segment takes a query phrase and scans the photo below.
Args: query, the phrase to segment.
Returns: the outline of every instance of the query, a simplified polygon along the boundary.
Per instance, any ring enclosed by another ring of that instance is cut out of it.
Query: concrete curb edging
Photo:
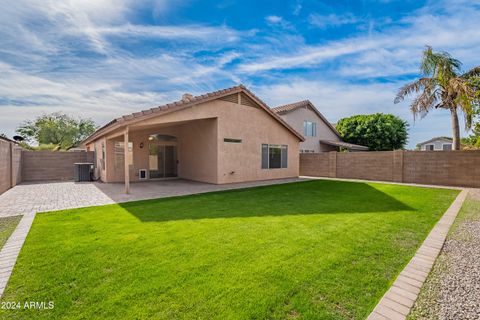
[[[24,242],[27,236],[32,224],[35,217],[35,213],[29,213],[24,215],[18,224],[16,228],[7,241],[3,247],[0,252],[0,298],[1,298],[9,280],[11,274],[15,265],[17,258],[20,252]]]
[[[433,266],[442,248],[449,230],[462,206],[465,199],[468,194],[468,189],[463,189],[453,202],[431,231],[413,257],[381,299],[367,319],[368,320],[401,320],[406,319],[418,296],[421,288]]]

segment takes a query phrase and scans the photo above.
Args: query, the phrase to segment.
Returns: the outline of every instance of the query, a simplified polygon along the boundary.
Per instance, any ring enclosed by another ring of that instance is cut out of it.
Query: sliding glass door
[[[149,176],[151,179],[158,178],[166,178],[177,177],[177,146],[173,145],[167,145],[161,144],[157,142],[154,142],[149,144]]]

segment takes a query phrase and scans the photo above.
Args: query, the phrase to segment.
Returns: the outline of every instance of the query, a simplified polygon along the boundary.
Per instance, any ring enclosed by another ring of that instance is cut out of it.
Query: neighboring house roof
[[[320,142],[325,144],[338,147],[342,147],[353,150],[360,150],[365,151],[369,150],[369,148],[365,146],[358,145],[344,142],[342,141],[324,140],[320,140]]]
[[[420,145],[422,145],[427,144],[432,142],[441,140],[442,141],[446,141],[452,143],[453,143],[453,139],[448,137],[435,137],[431,139],[423,142],[417,143]]]
[[[304,101],[300,101],[280,106],[271,109],[276,113],[276,114],[281,115],[289,113],[300,108],[309,108],[333,131],[335,135],[337,135],[341,140],[341,136],[339,133],[331,123],[323,116],[309,100],[302,100]]]
[[[137,112],[114,119],[96,131],[81,143],[85,144],[95,140],[95,139],[104,134],[125,125],[138,122],[145,119],[158,115],[158,116],[172,112],[182,110],[195,105],[213,100],[229,95],[242,92],[255,102],[271,116],[285,127],[302,141],[305,140],[303,136],[295,130],[275,113],[266,104],[243,85],[241,83],[240,85],[221,90],[216,91],[197,96],[185,95],[181,100],[166,104],[153,108]]]

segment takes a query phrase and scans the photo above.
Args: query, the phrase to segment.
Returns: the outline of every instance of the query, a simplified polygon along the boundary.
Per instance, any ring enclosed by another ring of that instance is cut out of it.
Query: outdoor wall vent
[[[146,180],[147,178],[147,170],[145,169],[139,169],[139,180]]]

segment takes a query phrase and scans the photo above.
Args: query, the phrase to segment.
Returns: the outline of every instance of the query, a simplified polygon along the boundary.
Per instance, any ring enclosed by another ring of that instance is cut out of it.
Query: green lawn
[[[12,232],[13,232],[21,218],[21,216],[15,216],[11,217],[6,217],[0,218],[0,249],[1,249],[10,236]]]
[[[383,184],[330,181],[310,181],[247,189],[53,212],[37,215],[2,301],[54,301],[56,307],[51,310],[0,311],[2,318],[80,319],[361,319],[366,317],[458,193],[453,190],[420,188]]]

